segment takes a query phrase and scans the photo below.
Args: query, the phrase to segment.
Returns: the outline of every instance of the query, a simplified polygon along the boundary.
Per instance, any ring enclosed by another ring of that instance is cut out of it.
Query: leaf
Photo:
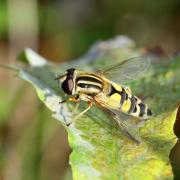
[[[133,42],[124,36],[120,36],[112,40],[97,43],[91,48],[89,52],[74,62],[66,64],[54,64],[49,62],[29,49],[22,52],[18,59],[29,64],[18,70],[19,77],[29,82],[34,86],[41,101],[52,111],[53,117],[62,122],[68,133],[68,140],[72,150],[70,157],[70,162],[73,173],[73,179],[77,180],[88,179],[139,179],[173,179],[172,168],[169,161],[169,155],[172,148],[175,145],[177,138],[174,133],[173,128],[176,116],[178,103],[180,96],[179,94],[180,90],[180,75],[179,71],[180,65],[180,58],[176,58],[169,60],[158,60],[154,59],[152,67],[146,77],[130,84],[130,86],[134,93],[142,97],[145,101],[155,112],[155,117],[147,121],[139,130],[139,135],[141,138],[141,145],[136,144],[123,135],[107,116],[96,107],[95,107],[82,117],[68,127],[65,126],[65,122],[71,121],[71,109],[74,108],[74,104],[70,103],[62,105],[58,103],[63,99],[63,93],[54,79],[56,73],[61,74],[66,68],[75,67],[86,69],[93,69],[112,64],[123,59],[136,56],[140,54],[135,47]],[[86,106],[86,103],[82,102],[79,112]]]

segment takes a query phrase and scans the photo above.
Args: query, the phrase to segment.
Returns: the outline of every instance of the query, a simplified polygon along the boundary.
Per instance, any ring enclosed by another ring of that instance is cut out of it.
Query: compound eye
[[[72,93],[73,87],[74,87],[72,78],[67,78],[62,84],[62,88],[64,91],[66,93],[70,95],[72,95]]]

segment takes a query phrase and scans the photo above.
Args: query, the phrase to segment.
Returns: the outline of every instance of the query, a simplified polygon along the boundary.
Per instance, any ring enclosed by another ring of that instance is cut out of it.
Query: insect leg
[[[88,101],[88,107],[74,118],[72,120],[69,124],[66,125],[69,126],[72,122],[76,120],[86,113],[92,106],[92,101]]]
[[[68,101],[73,102],[79,102],[80,101],[78,96],[74,96],[76,97],[72,97],[62,100],[63,101],[59,102],[60,104],[68,102]]]

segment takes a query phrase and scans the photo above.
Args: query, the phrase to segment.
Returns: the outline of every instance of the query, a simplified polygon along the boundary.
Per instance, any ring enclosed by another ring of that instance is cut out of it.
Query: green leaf
[[[139,135],[141,138],[141,144],[137,145],[122,134],[109,117],[108,117],[96,107],[95,107],[82,117],[68,127],[64,123],[71,121],[71,109],[74,108],[74,103],[68,103],[62,105],[58,103],[63,99],[63,93],[54,79],[56,74],[62,74],[66,68],[77,67],[80,69],[94,69],[118,62],[130,57],[136,56],[141,54],[135,47],[134,42],[123,35],[112,40],[97,43],[83,56],[77,60],[67,64],[54,64],[49,62],[31,50],[27,49],[20,54],[19,59],[29,64],[19,69],[19,77],[29,82],[34,86],[41,101],[52,111],[53,117],[62,122],[68,133],[69,144],[72,148],[72,152],[70,156],[70,162],[75,180],[90,179],[130,179],[173,179],[172,167],[169,162],[169,155],[172,148],[175,144],[177,140],[173,130],[177,111],[177,107],[180,96],[179,94],[180,90],[180,74],[179,70],[180,66],[180,58],[176,58],[169,60],[162,60],[154,59],[151,68],[144,78],[131,83],[130,86],[133,92],[137,95],[142,96],[146,103],[152,108],[156,115],[151,119],[145,122],[139,130]],[[79,111],[81,111],[86,105],[83,101]]]

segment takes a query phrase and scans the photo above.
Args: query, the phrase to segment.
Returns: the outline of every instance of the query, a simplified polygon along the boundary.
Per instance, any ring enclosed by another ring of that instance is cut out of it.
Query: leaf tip
[[[35,67],[39,66],[43,66],[43,65],[47,64],[47,61],[41,56],[31,49],[29,48],[23,48],[25,49],[21,52],[19,54],[17,57],[18,60],[22,62],[30,64],[30,65]]]

